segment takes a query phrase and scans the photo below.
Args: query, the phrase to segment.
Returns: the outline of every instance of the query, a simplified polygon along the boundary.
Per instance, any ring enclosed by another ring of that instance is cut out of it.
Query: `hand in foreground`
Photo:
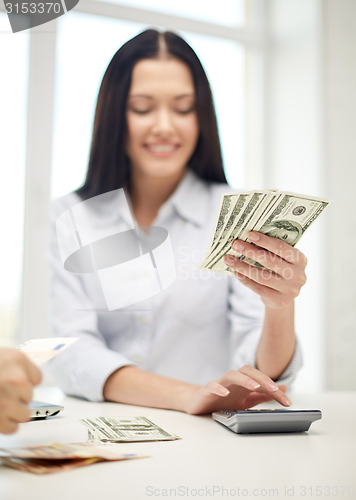
[[[276,400],[284,406],[289,406],[292,404],[285,394],[287,386],[277,386],[269,377],[253,367],[247,365],[238,370],[230,370],[220,378],[194,390],[187,406],[186,412],[194,415],[212,413],[213,411],[228,410],[238,410],[246,409],[267,401]]]
[[[239,253],[263,265],[265,269],[258,268],[243,261],[238,258],[231,255],[226,255],[224,259],[225,264],[232,268],[235,272],[235,276],[244,284],[258,294],[261,298],[266,307],[275,308],[287,307],[299,293],[301,288],[306,283],[305,269],[307,260],[304,254],[284,241],[255,231],[249,233],[249,239],[253,244],[240,240],[235,240],[232,244],[232,248]]]
[[[22,353],[13,348],[0,348],[0,432],[8,434],[16,431],[20,422],[29,421],[30,415],[28,404],[32,400],[33,386],[38,385],[42,377],[40,370]]]

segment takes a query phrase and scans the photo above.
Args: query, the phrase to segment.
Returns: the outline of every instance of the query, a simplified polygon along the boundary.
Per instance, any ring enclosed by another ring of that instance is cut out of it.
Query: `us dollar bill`
[[[327,199],[296,194],[294,193],[264,190],[248,193],[247,204],[231,224],[227,231],[227,220],[225,225],[220,231],[219,241],[215,241],[214,248],[209,248],[200,268],[230,274],[234,271],[224,263],[223,257],[228,253],[259,267],[263,267],[263,265],[235,252],[231,247],[232,242],[237,239],[246,241],[251,230],[257,231],[284,241],[292,246],[296,244],[308,228],[319,216],[329,203]],[[223,196],[237,196],[232,194]]]
[[[213,240],[209,248],[209,250],[205,258],[207,263],[212,262],[215,258],[219,254],[224,243],[228,238],[233,228],[234,223],[245,208],[249,201],[250,197],[249,193],[242,193],[238,196],[230,195],[224,195],[223,199],[230,199],[230,209],[224,216],[223,223],[219,229],[219,237],[216,237],[216,230],[215,232]],[[218,216],[218,223],[221,223],[222,217]]]
[[[219,241],[219,237],[224,226],[226,221],[225,220],[230,212],[230,208],[232,205],[233,196],[229,195],[224,195],[222,198],[219,212],[212,240],[210,246],[212,248],[214,248],[215,242]]]
[[[231,245],[234,240],[240,237],[243,232],[252,224],[252,218],[263,212],[270,199],[271,195],[269,192],[259,191],[250,194],[246,199],[246,203],[240,215],[234,220],[231,228],[226,237],[221,240],[217,249],[211,256],[209,250],[200,268],[223,272],[226,266],[224,264],[222,259],[231,249]]]
[[[108,417],[86,418],[80,420],[85,425],[86,425],[90,434],[90,439],[105,442],[131,442],[148,441],[171,440],[181,439],[179,437],[166,431],[145,417],[141,416],[135,417]]]

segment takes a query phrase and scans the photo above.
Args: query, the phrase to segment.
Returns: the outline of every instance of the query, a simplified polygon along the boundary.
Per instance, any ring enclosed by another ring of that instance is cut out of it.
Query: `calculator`
[[[212,418],[232,431],[239,434],[252,433],[266,433],[301,432],[305,432],[309,430],[310,426],[313,422],[322,418],[322,412],[319,410],[300,410],[278,409],[246,409],[248,410],[220,411],[212,413]]]
[[[57,415],[62,409],[63,411],[63,406],[37,401],[31,401],[30,405],[29,403],[30,415],[32,420],[45,419],[49,417]]]

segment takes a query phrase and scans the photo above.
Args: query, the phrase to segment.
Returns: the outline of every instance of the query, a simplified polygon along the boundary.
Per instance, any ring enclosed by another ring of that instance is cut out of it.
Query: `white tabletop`
[[[36,393],[36,397],[45,396],[49,402],[62,403],[66,408],[59,415],[45,421],[36,421],[22,424],[16,434],[9,436],[0,436],[0,447],[42,444],[53,442],[77,442],[87,440],[87,430],[78,420],[83,417],[98,416],[145,416],[169,432],[180,436],[182,440],[162,442],[120,444],[125,451],[145,453],[151,457],[137,460],[96,464],[72,470],[43,476],[39,476],[0,466],[0,500],[70,500],[74,499],[93,500],[107,499],[124,500],[145,500],[151,498],[203,498],[226,499],[243,497],[262,498],[329,498],[356,499],[356,417],[356,392],[328,393],[317,395],[293,395],[293,409],[321,409],[323,414],[322,420],[314,422],[307,433],[285,434],[237,435],[217,423],[209,416],[196,417],[178,412],[110,403],[92,403],[73,398],[63,398],[60,391]]]

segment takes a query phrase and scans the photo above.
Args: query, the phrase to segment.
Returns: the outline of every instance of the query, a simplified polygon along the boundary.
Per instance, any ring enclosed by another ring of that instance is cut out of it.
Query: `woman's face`
[[[199,129],[195,106],[195,90],[191,71],[186,64],[175,58],[167,59],[145,59],[138,62],[133,68],[132,79],[127,105],[127,124],[128,134],[126,151],[131,163],[131,169],[136,173],[147,177],[179,179],[183,175],[188,162],[194,151],[198,139]]]

